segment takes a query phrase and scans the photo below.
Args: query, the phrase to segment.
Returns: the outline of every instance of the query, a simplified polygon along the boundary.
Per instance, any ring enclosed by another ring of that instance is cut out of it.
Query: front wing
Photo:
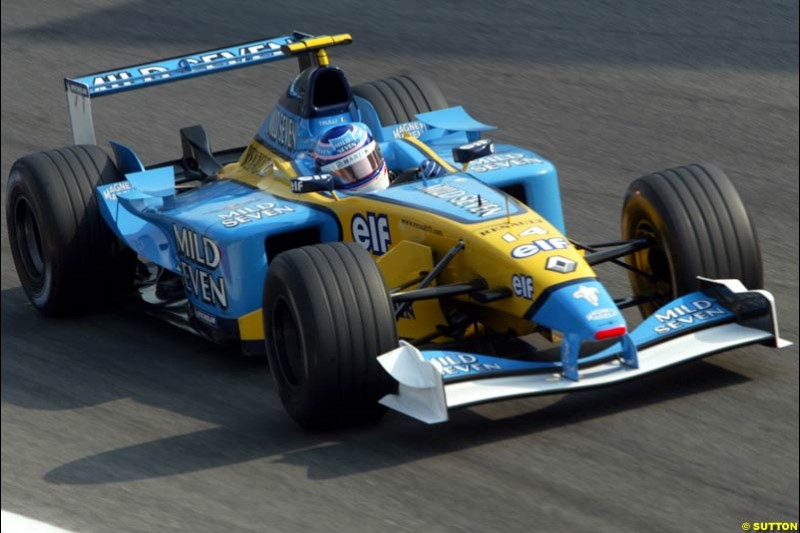
[[[435,350],[420,350],[401,340],[400,347],[379,357],[379,362],[398,383],[398,393],[383,397],[381,404],[430,424],[447,421],[449,409],[512,398],[568,392],[607,385],[632,379],[688,361],[749,344],[760,343],[782,348],[792,343],[779,338],[774,300],[769,291],[749,291],[737,280],[704,280],[707,288],[674,300],[643,321],[627,338],[600,352],[578,359],[579,377],[577,381],[562,376],[560,362],[542,362],[494,357],[480,354]],[[623,345],[628,341],[636,346],[637,361],[633,366],[623,354]]]

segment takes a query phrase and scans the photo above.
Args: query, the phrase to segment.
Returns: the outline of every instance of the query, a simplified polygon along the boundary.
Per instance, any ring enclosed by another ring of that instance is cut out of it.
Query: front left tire
[[[652,246],[628,256],[629,264],[648,275],[631,272],[629,276],[634,296],[653,298],[651,302],[639,306],[643,316],[647,317],[664,304],[678,297],[700,289],[699,276],[715,279],[738,279],[750,290],[763,288],[763,267],[757,236],[746,207],[730,179],[718,168],[712,165],[691,164],[672,168],[644,176],[631,183],[625,196],[622,221],[622,237],[626,240],[641,238],[651,239]]]

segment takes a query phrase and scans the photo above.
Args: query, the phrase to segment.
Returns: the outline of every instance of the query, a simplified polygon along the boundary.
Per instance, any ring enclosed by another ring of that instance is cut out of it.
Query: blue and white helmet
[[[371,192],[387,188],[390,183],[387,165],[381,154],[379,145],[372,136],[367,126],[361,123],[352,123],[336,126],[326,131],[317,142],[313,156],[318,172],[333,174],[337,189],[355,192]]]

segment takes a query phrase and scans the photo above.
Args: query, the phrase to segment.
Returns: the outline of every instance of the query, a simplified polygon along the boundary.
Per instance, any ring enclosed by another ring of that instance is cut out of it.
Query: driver
[[[352,123],[336,126],[326,131],[320,138],[315,146],[313,155],[315,164],[319,172],[333,175],[336,189],[357,193],[379,191],[387,188],[390,183],[388,168],[381,154],[380,148],[365,125],[361,123]]]
[[[379,146],[364,123],[354,122],[333,127],[325,132],[317,142],[313,152],[314,163],[318,172],[333,175],[336,189],[354,193],[365,193],[379,191],[388,188],[392,178]],[[435,177],[445,174],[446,170],[432,160],[425,160],[420,165],[420,171],[427,177]]]

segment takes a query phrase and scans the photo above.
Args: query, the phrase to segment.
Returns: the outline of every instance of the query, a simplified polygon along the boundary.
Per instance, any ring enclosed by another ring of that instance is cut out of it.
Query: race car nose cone
[[[578,337],[582,340],[603,340],[621,336],[627,332],[626,322],[613,300],[601,283],[594,280],[578,280],[574,282],[552,288],[548,294],[544,294],[539,298],[545,298],[532,317],[532,321],[548,328]]]
[[[608,293],[600,283],[593,279],[583,279],[551,287],[549,292],[539,297],[544,299],[533,315],[532,320],[537,324],[563,333],[564,339],[561,345],[561,369],[563,378],[575,381],[579,381],[579,356],[582,343],[586,341],[599,341],[621,337],[625,346],[623,359],[633,367],[639,365],[635,358],[636,350],[627,333],[627,328],[624,318]]]

